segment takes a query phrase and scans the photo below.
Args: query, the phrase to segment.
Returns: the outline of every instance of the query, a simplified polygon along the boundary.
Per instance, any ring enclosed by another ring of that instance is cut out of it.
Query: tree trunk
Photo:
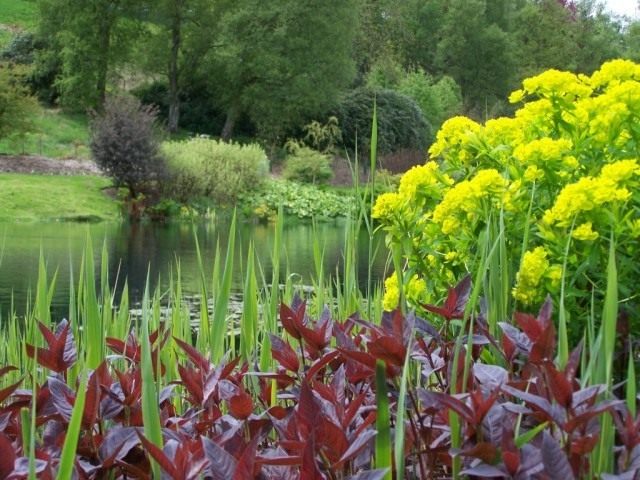
[[[113,24],[113,21],[110,15],[106,15],[100,22],[98,30],[98,38],[100,46],[96,84],[97,106],[101,111],[104,105],[106,94],[106,86],[109,64],[109,57],[111,29]]]
[[[179,88],[179,68],[178,64],[181,41],[182,7],[182,2],[176,2],[172,18],[171,31],[171,48],[169,64],[169,103],[168,132],[173,133],[178,131],[180,109]]]
[[[228,142],[231,138],[236,122],[239,117],[240,113],[240,109],[237,103],[233,103],[227,112],[226,120],[221,133],[221,139]]]

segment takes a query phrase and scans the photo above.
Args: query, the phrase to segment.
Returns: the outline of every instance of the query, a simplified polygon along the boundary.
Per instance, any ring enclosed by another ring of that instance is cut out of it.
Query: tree
[[[354,68],[351,56],[351,47],[357,19],[354,0],[329,0],[321,2],[309,0],[240,0],[225,4],[226,10],[222,15],[219,47],[211,49],[209,57],[210,78],[214,80],[216,93],[227,109],[227,117],[222,133],[222,138],[229,139],[239,118],[245,114],[257,126],[259,135],[272,142],[281,137],[287,130],[327,111],[353,78]]]
[[[159,141],[157,136],[156,111],[154,107],[142,105],[137,99],[127,96],[116,96],[106,98],[103,111],[93,115],[90,127],[90,146],[93,157],[100,169],[113,178],[118,186],[128,187],[132,200],[139,193],[163,177],[165,170],[165,162],[159,151]]]
[[[167,77],[167,130],[173,133],[177,131],[180,122],[181,98],[186,86],[197,77],[201,59],[211,47],[211,32],[215,30],[214,3],[206,0],[159,0],[149,14],[148,28],[145,37],[148,41],[139,42],[137,55],[144,70],[151,73],[158,73]]]
[[[514,35],[518,51],[520,52],[518,69],[520,79],[536,74],[545,69],[553,68],[560,69],[575,70],[578,47],[576,42],[577,30],[577,19],[575,6],[566,5],[557,0],[538,0],[529,2],[516,14]]]
[[[56,38],[51,44],[61,58],[62,70],[56,82],[60,90],[62,104],[73,109],[83,109],[89,107],[101,107],[105,99],[108,79],[126,59],[133,46],[133,39],[140,31],[139,19],[144,14],[144,3],[140,0],[39,0],[41,18],[40,27],[41,33]]]
[[[483,111],[498,99],[504,98],[513,85],[514,67],[513,46],[509,35],[487,17],[487,0],[450,0],[447,11],[442,24],[435,62],[440,73],[451,76],[461,87],[466,110]]]
[[[26,133],[33,128],[33,118],[37,110],[37,103],[35,99],[29,95],[27,90],[22,84],[19,72],[16,68],[4,63],[0,63],[0,138],[4,138],[12,135],[18,135]]]

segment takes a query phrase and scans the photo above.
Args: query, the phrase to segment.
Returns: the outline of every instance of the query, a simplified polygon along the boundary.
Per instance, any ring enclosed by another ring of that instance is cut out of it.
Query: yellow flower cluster
[[[404,174],[400,181],[399,190],[399,194],[409,199],[418,193],[439,195],[443,185],[449,185],[453,184],[453,180],[447,175],[440,172],[436,162],[431,161],[421,166],[414,166]]]
[[[592,222],[585,222],[573,230],[572,237],[578,240],[585,241],[591,241],[596,240],[599,236],[598,232],[592,231]]]
[[[501,200],[508,183],[496,169],[479,170],[472,179],[460,182],[447,192],[441,202],[433,211],[433,221],[441,225],[443,233],[450,234],[456,231],[460,226],[463,220],[473,220],[482,214],[487,201]]]
[[[580,213],[591,211],[608,203],[628,200],[631,195],[631,191],[622,184],[634,175],[640,175],[640,169],[635,160],[622,160],[603,167],[600,175],[596,177],[586,176],[575,182],[564,187],[558,195],[553,206],[545,212],[543,219],[546,224],[550,225],[555,224],[561,227],[568,227]]]
[[[383,298],[383,308],[387,311],[391,311],[397,308],[400,300],[400,292],[398,284],[398,276],[394,273],[385,280],[385,292]],[[405,289],[405,294],[410,301],[417,303],[424,301],[424,296],[427,290],[426,284],[424,280],[419,278],[417,275],[413,275],[409,281]]]
[[[456,160],[463,164],[471,160],[471,155],[463,148],[469,140],[470,136],[481,129],[481,125],[466,117],[460,116],[456,116],[444,122],[441,128],[436,135],[436,140],[429,149],[429,153],[431,157],[436,157],[441,155],[448,154],[452,157],[457,157]]]
[[[617,59],[606,63],[597,71],[591,76],[591,85],[595,88],[612,85],[615,85],[627,80],[640,80],[640,66],[631,61],[627,60]]]
[[[518,145],[513,152],[513,156],[523,165],[552,168],[560,163],[568,167],[573,168],[577,167],[578,163],[574,156],[569,155],[573,146],[571,140],[567,139],[554,139],[546,137]]]
[[[391,222],[394,215],[399,214],[402,202],[402,199],[400,195],[396,193],[383,193],[377,197],[376,202],[373,208],[372,213],[373,218],[378,219],[384,222]]]
[[[440,296],[451,281],[474,269],[479,228],[499,218],[505,235],[507,254],[513,264],[520,258],[523,238],[529,238],[512,293],[518,301],[532,305],[559,285],[565,261],[574,288],[581,283],[587,290],[604,281],[602,262],[606,261],[609,233],[613,228],[627,255],[637,255],[640,249],[640,127],[640,65],[626,60],[616,60],[606,63],[590,77],[551,69],[527,80],[510,97],[511,102],[520,104],[513,117],[492,119],[483,124],[464,117],[455,117],[444,123],[429,151],[431,161],[406,172],[396,193],[380,195],[372,213],[383,224],[391,244],[402,250],[406,264],[417,276],[402,287],[415,306],[423,295]],[[396,306],[400,291],[394,276],[386,281],[385,306]],[[571,245],[568,257],[560,258],[567,245]],[[418,294],[426,284],[430,292]],[[589,255],[589,265],[585,268],[585,255]]]
[[[534,77],[523,80],[523,88],[521,94],[517,91],[509,97],[512,103],[516,103],[524,98],[524,94],[536,94],[543,97],[561,97],[567,100],[574,100],[590,96],[592,92],[592,88],[587,77],[567,72],[550,69]]]
[[[550,268],[550,264],[547,258],[547,251],[542,247],[536,247],[534,250],[526,252],[523,257],[521,267],[516,277],[516,285],[513,291],[514,298],[524,304],[529,305],[539,300],[541,296],[540,287],[545,276],[549,275],[554,278],[558,276],[558,268]]]

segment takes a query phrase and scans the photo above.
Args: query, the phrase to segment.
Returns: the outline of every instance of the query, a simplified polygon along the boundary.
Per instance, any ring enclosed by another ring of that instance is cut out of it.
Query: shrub
[[[34,34],[30,32],[24,32],[13,36],[11,40],[0,52],[0,60],[2,60],[22,64],[31,64],[34,60],[34,54],[37,48],[41,47],[40,42],[37,42]]]
[[[489,120],[483,126],[465,117],[455,117],[445,122],[430,150],[433,161],[409,171],[403,177],[397,192],[380,196],[373,213],[385,227],[391,245],[402,250],[411,274],[423,279],[427,288],[443,291],[453,279],[476,268],[480,257],[478,237],[488,235],[501,247],[500,271],[505,285],[515,283],[511,301],[530,308],[549,294],[562,294],[575,335],[581,335],[584,317],[580,312],[604,297],[610,242],[613,237],[617,260],[620,296],[630,302],[638,275],[637,257],[640,250],[640,162],[640,132],[636,126],[640,117],[640,66],[629,61],[617,60],[605,64],[590,77],[552,70],[525,80],[522,89],[511,94],[510,101],[521,105],[514,117]]]
[[[321,153],[308,147],[299,145],[294,143],[290,153],[286,160],[284,171],[284,177],[289,180],[312,184],[325,184],[332,178],[333,174],[331,166],[331,158],[327,155]]]
[[[450,77],[444,76],[437,81],[422,70],[418,70],[414,72],[407,72],[400,81],[397,87],[397,91],[415,100],[424,115],[429,121],[435,129],[439,129],[441,125],[445,120],[462,112],[462,96],[460,86]]]
[[[346,147],[352,151],[356,150],[356,138],[358,151],[367,152],[369,147],[374,102],[377,106],[378,130],[378,152],[382,154],[405,148],[423,149],[427,147],[431,134],[431,128],[415,101],[406,96],[391,90],[379,90],[364,88],[360,88],[349,93],[339,106],[336,113],[342,132],[342,136]]]
[[[93,157],[101,170],[114,179],[117,186],[124,186],[128,188],[132,198],[142,191],[147,191],[155,186],[165,173],[165,162],[159,151],[159,143],[156,120],[157,112],[154,107],[144,106],[135,98],[127,96],[113,96],[106,99],[103,112],[97,114],[93,112],[90,124],[90,146]]]
[[[33,118],[37,110],[37,103],[34,98],[29,95],[21,80],[20,69],[4,64],[0,63],[0,138],[6,137],[12,135],[20,135],[28,132],[33,126]]]
[[[170,185],[173,193],[179,200],[184,201],[199,197],[209,197],[221,206],[233,203],[241,195],[249,191],[260,187],[268,173],[268,159],[263,149],[255,144],[243,145],[202,138],[195,138],[187,141],[168,142],[163,145],[163,152],[167,156],[169,169],[172,179]]]

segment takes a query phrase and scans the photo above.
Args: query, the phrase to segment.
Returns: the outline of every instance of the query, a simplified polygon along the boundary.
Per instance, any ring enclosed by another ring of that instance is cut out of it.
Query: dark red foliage
[[[43,323],[38,322],[38,326],[48,346],[47,348],[38,348],[26,343],[26,351],[28,356],[32,358],[37,357],[38,363],[44,367],[54,372],[60,373],[64,372],[74,364],[77,358],[77,353],[73,337],[73,335],[70,330],[70,326],[67,320],[63,320],[58,326],[55,333],[47,328]]]
[[[545,303],[537,316],[516,313],[512,322],[502,322],[500,339],[492,336],[482,313],[466,312],[473,321],[474,331],[457,338],[451,336],[454,320],[464,317],[471,286],[469,278],[450,290],[443,307],[425,306],[426,310],[445,318],[439,328],[414,315],[386,314],[378,325],[354,315],[338,323],[325,311],[316,322],[308,316],[304,302],[297,297],[292,306],[281,305],[281,321],[289,339],[270,336],[273,359],[277,364],[273,372],[255,372],[235,358],[213,365],[206,354],[160,330],[150,334],[155,365],[161,348],[175,348],[182,358],[177,368],[179,379],[159,390],[158,406],[163,429],[163,446],[155,446],[144,436],[141,400],[140,344],[132,333],[125,341],[107,338],[107,345],[115,354],[90,372],[74,473],[78,479],[151,479],[151,462],[158,462],[166,479],[290,479],[381,480],[387,472],[374,469],[374,445],[377,410],[375,372],[377,362],[384,362],[393,428],[396,424],[400,377],[407,355],[420,366],[420,387],[410,384],[405,401],[405,478],[450,478],[454,458],[460,458],[462,474],[474,478],[585,478],[590,472],[589,458],[598,442],[601,416],[612,415],[617,433],[616,475],[606,478],[633,478],[640,473],[640,417],[632,417],[622,401],[602,395],[604,386],[581,387],[578,377],[582,345],[577,345],[563,369],[555,361],[557,343],[550,299]],[[28,347],[28,352],[51,375],[34,392],[19,389],[20,380],[0,389],[0,480],[28,478],[28,460],[20,411],[35,402],[37,434],[35,467],[39,478],[55,478],[61,449],[76,398],[76,385],[69,385],[67,371],[75,362],[76,352],[69,324],[65,320],[53,331],[39,324],[47,348]],[[452,449],[450,420],[454,413],[460,425],[461,448]],[[539,432],[522,445],[516,439],[542,425]],[[0,380],[16,369],[0,367]],[[155,375],[163,379],[164,365]]]

